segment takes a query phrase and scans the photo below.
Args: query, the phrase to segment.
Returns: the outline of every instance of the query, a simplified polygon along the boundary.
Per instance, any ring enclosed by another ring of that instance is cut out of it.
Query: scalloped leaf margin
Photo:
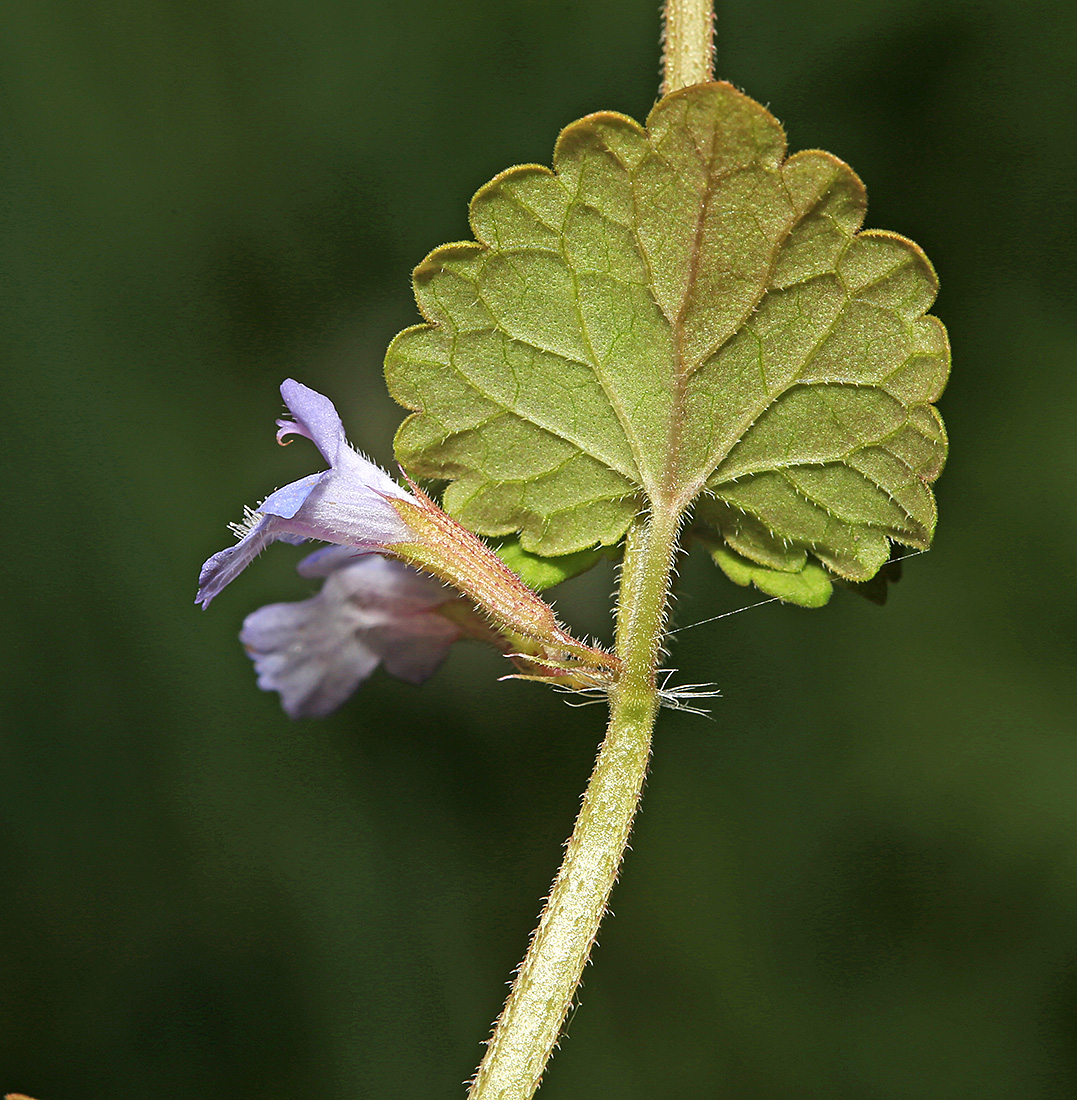
[[[585,117],[561,132],[551,170],[534,164],[508,169],[476,193],[469,218],[476,240],[438,247],[414,271],[414,288],[425,323],[399,333],[386,354],[386,375],[392,397],[412,412],[396,434],[397,457],[410,474],[447,480],[443,505],[460,521],[485,536],[514,536],[530,555],[561,556],[617,542],[642,508],[695,509],[696,526],[756,571],[801,574],[811,557],[840,579],[866,582],[889,557],[891,542],[926,549],[937,519],[931,486],[943,467],[948,441],[934,406],[949,373],[949,348],[943,324],[927,313],[938,291],[934,270],[918,246],[895,234],[861,229],[866,206],[864,187],[850,167],[826,152],[806,151],[787,158],[783,131],[769,111],[724,82],[686,88],[658,102],[644,126],[608,111]]]

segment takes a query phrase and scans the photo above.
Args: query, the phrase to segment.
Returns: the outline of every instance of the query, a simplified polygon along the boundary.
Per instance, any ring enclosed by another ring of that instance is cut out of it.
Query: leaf
[[[809,552],[833,573],[854,581],[868,580],[888,558],[890,539],[916,548],[928,545],[936,520],[931,485],[944,463],[947,437],[932,403],[944,387],[950,355],[942,323],[924,315],[936,296],[935,272],[915,244],[891,233],[859,232],[865,209],[864,188],[850,168],[826,152],[805,151],[787,159],[781,126],[763,107],[724,83],[686,88],[659,101],[644,128],[622,114],[593,114],[565,128],[555,148],[553,171],[531,164],[507,170],[477,192],[469,210],[476,242],[447,245],[432,252],[413,273],[417,300],[427,323],[401,332],[387,351],[386,374],[393,397],[412,412],[396,435],[397,458],[413,474],[449,480],[443,505],[463,523],[486,536],[518,533],[521,547],[533,555],[558,556],[617,541],[642,507],[684,512],[698,499],[697,517],[747,561],[787,572],[803,570]]]
[[[708,546],[713,559],[729,579],[743,587],[753,584],[765,594],[807,608],[817,608],[826,605],[832,592],[832,580],[826,570],[816,562],[806,560],[799,570],[789,572],[758,565],[718,542]]]
[[[502,541],[493,548],[500,558],[534,591],[543,591],[591,569],[608,551],[595,547],[560,556],[545,557],[524,550],[518,538],[510,538]]]

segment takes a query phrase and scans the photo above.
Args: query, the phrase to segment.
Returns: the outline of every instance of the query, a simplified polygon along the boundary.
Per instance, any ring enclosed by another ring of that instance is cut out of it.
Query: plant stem
[[[560,871],[469,1094],[469,1100],[530,1100],[536,1091],[578,985],[619,870],[648,765],[651,737],[659,702],[655,677],[660,650],[680,516],[671,510],[638,520],[628,536],[621,579],[617,621],[617,652],[623,662],[623,672],[611,695],[609,724]]]
[[[713,80],[713,0],[665,0],[663,21],[663,77],[662,94],[666,95],[681,88]]]

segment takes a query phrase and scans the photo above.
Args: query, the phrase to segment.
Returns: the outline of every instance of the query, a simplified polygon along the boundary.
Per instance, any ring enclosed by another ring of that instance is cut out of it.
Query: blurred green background
[[[274,487],[315,469],[311,447],[272,445],[280,379],[292,375],[334,397],[355,442],[387,463],[398,413],[385,394],[379,364],[390,335],[415,319],[408,272],[432,246],[467,236],[466,203],[474,189],[510,163],[548,160],[559,127],[600,107],[644,117],[657,93],[657,0],[376,4],[352,0],[8,0],[0,9],[0,265],[4,473],[2,495],[0,1086],[48,1100],[461,1098],[561,853],[599,737],[602,716],[529,684],[494,680],[504,670],[492,654],[461,646],[433,682],[418,690],[378,675],[331,721],[292,723],[259,691],[234,634],[250,609],[310,590],[291,570],[299,552],[277,546],[202,615],[191,602],[199,563],[230,540],[224,525]],[[1077,10],[1073,3],[721,0],[717,70],[776,111],[796,148],[824,146],[850,162],[869,185],[869,224],[913,236],[939,267],[956,368],[942,406],[952,437],[936,549],[912,561],[884,610],[842,593],[822,612],[767,606],[680,634],[673,658],[684,680],[721,684],[712,720],[669,714],[661,721],[643,815],[577,1012],[541,1095],[588,1100],[723,1096],[735,1100],[1042,1100],[1077,1096],[1077,743],[1074,664],[1077,130],[1073,95]],[[695,557],[682,570],[681,626],[752,601]],[[613,573],[600,570],[565,587],[558,603],[570,623],[602,632]]]

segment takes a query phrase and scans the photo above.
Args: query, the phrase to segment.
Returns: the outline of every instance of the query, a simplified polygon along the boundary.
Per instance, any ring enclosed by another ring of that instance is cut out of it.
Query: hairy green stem
[[[656,513],[635,523],[627,541],[619,595],[617,623],[617,652],[623,663],[623,673],[611,694],[609,724],[566,853],[538,926],[469,1093],[469,1100],[529,1100],[535,1093],[574,996],[618,873],[647,770],[653,726],[659,705],[656,677],[680,517],[674,512]]]
[[[663,77],[662,94],[666,95],[681,88],[713,80],[713,0],[665,0],[663,21]]]

